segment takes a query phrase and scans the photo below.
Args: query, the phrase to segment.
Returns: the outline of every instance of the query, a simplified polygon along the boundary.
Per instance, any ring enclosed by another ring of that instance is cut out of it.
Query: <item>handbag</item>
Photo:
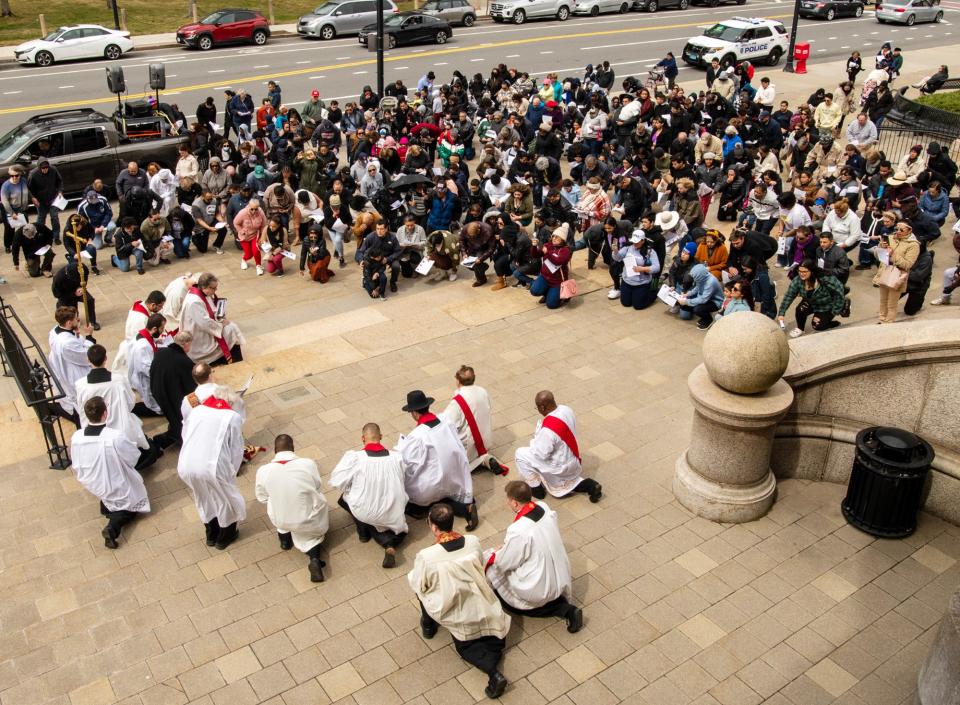
[[[875,283],[895,290],[899,290],[907,280],[908,273],[904,272],[895,266],[888,263],[878,275]]]
[[[563,278],[562,267],[560,269],[561,281],[559,298],[562,300],[568,300],[579,294],[576,281],[571,278]]]

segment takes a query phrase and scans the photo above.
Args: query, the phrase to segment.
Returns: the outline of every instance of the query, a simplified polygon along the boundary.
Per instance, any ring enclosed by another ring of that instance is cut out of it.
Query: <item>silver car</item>
[[[297,24],[297,33],[304,37],[317,37],[327,40],[346,34],[356,34],[367,25],[376,22],[377,4],[375,0],[333,0],[318,7],[311,13],[300,17]],[[393,0],[381,0],[385,14],[398,13],[398,8]]]
[[[428,15],[436,16],[446,20],[451,24],[455,24],[470,27],[476,22],[476,11],[468,0],[427,0],[418,11]]]
[[[897,23],[911,26],[918,22],[940,22],[943,18],[944,13],[940,6],[940,0],[878,0],[875,15],[878,23]]]

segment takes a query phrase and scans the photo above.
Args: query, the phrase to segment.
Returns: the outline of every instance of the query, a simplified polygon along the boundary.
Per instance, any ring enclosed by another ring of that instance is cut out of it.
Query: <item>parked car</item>
[[[911,26],[918,22],[941,22],[944,14],[940,6],[940,0],[878,0],[875,16],[879,23],[899,23]]]
[[[561,21],[567,20],[571,13],[571,9],[574,5],[575,0],[499,0],[490,5],[490,16],[496,22],[511,22],[517,24],[523,24],[527,19],[544,18],[555,18]]]
[[[860,17],[864,9],[864,0],[802,0],[799,13],[801,17],[820,18],[832,20],[838,17]]]
[[[472,26],[476,21],[476,12],[469,0],[429,0],[419,9],[422,13],[439,17],[448,21],[451,25],[456,24],[468,27]]]
[[[687,9],[689,5],[689,0],[634,0],[632,8],[640,11],[655,12],[660,9],[673,8],[681,10]]]
[[[315,8],[312,13],[300,17],[297,24],[297,34],[306,37],[317,37],[329,41],[339,35],[357,33],[368,24],[376,22],[377,10],[376,0],[332,0]],[[394,14],[400,11],[393,0],[381,0],[385,14]]]
[[[35,115],[0,138],[0,181],[7,179],[9,167],[17,163],[29,171],[37,166],[40,159],[46,159],[58,169],[63,179],[64,196],[78,196],[97,177],[112,187],[120,171],[132,160],[144,165],[152,161],[172,169],[177,162],[179,144],[189,142],[189,135],[175,135],[168,118],[143,102],[141,116],[109,117],[90,108],[75,109]]]
[[[263,15],[257,11],[244,9],[221,9],[207,16],[197,23],[181,26],[176,33],[176,39],[178,43],[191,48],[196,48],[205,51],[219,45],[242,43],[252,43],[261,47],[266,43],[270,35],[269,23]]]
[[[596,16],[602,13],[608,13],[617,12],[621,14],[626,13],[630,8],[630,2],[633,0],[574,0],[574,6],[573,13],[577,15],[583,15]]]
[[[431,42],[444,45],[453,33],[449,22],[441,18],[423,14],[419,12],[405,12],[391,15],[385,19],[384,26],[385,44],[388,49],[404,44]],[[377,32],[376,22],[361,29],[358,36],[360,44],[366,46],[368,42],[368,36]]]
[[[744,5],[746,2],[746,0],[691,0],[691,4],[701,4],[706,5],[710,7],[716,7],[722,4],[727,4],[734,3],[738,5]]]
[[[768,66],[775,66],[788,49],[789,39],[785,26],[779,21],[762,18],[732,17],[717,23],[703,31],[702,35],[690,38],[684,47],[682,58],[687,64],[698,66],[708,66],[715,57],[723,67],[729,67],[742,60],[748,60],[756,66],[763,60]]]
[[[97,25],[83,25],[62,26],[41,39],[27,41],[14,48],[15,60],[23,64],[34,64],[40,66],[49,66],[58,61],[99,58],[117,60],[124,54],[132,50],[134,46],[129,32],[110,29]]]

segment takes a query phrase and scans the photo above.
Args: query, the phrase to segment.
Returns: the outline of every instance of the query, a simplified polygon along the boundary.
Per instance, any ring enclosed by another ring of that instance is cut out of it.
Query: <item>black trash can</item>
[[[842,501],[841,509],[848,522],[866,533],[883,538],[900,538],[912,534],[915,530],[925,482],[934,457],[934,452],[930,444],[910,432],[890,427],[869,427],[859,432],[856,439],[856,452],[846,498]]]

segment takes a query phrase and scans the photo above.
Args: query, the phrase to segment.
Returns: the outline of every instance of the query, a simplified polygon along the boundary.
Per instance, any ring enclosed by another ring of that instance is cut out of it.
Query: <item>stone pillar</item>
[[[781,379],[789,360],[789,347],[783,333],[772,320],[758,313],[750,312],[724,317],[713,325],[704,340],[703,349],[704,362],[688,376],[688,386],[695,409],[690,446],[677,461],[673,490],[679,502],[699,516],[723,523],[740,523],[758,519],[768,511],[775,499],[776,483],[770,467],[770,457],[775,427],[792,405],[794,396],[791,387]]]
[[[918,678],[918,698],[921,705],[960,705],[960,590],[952,596],[935,639],[921,668]]]

